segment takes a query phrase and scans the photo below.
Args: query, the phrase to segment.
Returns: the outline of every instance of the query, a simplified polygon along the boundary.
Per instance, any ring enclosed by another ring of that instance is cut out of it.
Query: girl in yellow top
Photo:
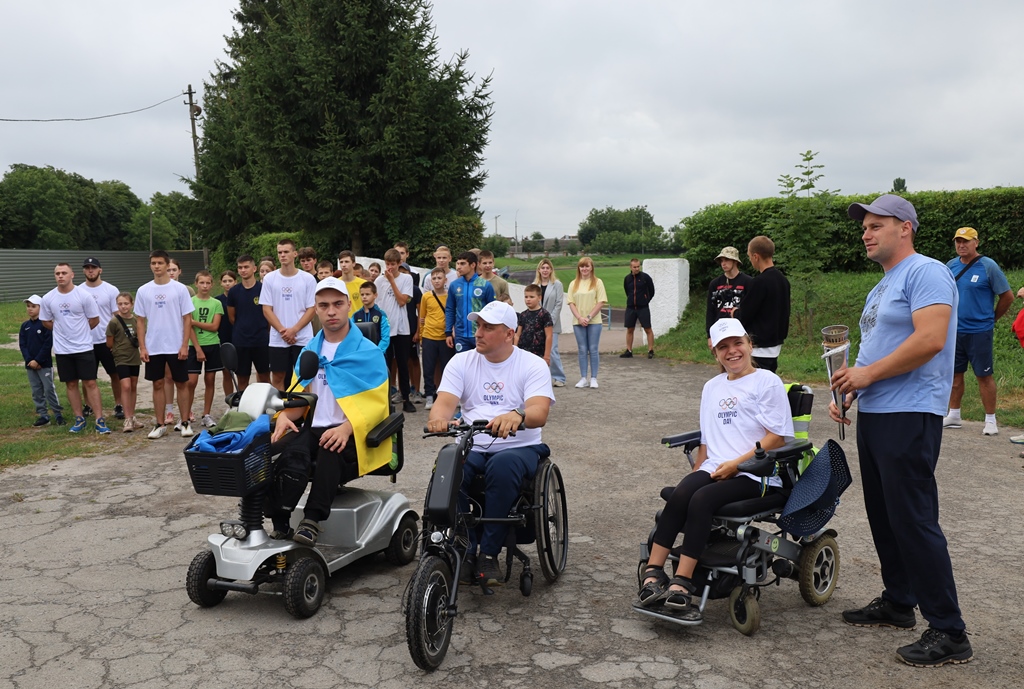
[[[570,282],[566,298],[574,318],[574,332],[578,348],[578,356],[581,378],[575,387],[580,388],[598,388],[599,355],[598,348],[602,327],[602,311],[607,301],[607,296],[603,282],[595,276],[593,261],[588,257],[582,257],[578,263],[576,279]],[[587,379],[588,360],[590,373],[589,384]]]

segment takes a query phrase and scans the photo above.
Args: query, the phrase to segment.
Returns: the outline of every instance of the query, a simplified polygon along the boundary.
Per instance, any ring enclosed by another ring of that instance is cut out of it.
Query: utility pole
[[[514,220],[514,235],[518,252],[519,249],[518,230],[517,216],[518,218],[518,208],[515,213]]]
[[[195,178],[198,182],[199,173],[198,150],[198,140],[196,122],[197,118],[201,115],[202,111],[200,106],[194,102],[193,97],[195,94],[190,83],[186,92],[188,99],[189,113],[190,119],[194,154]],[[192,233],[190,227],[189,236],[189,250],[193,250],[192,241]]]
[[[498,234],[498,225],[497,221],[500,216],[500,214],[494,216],[495,229],[494,231],[496,237]]]
[[[154,211],[151,211],[149,215],[149,247],[151,253],[153,250],[153,217]]]

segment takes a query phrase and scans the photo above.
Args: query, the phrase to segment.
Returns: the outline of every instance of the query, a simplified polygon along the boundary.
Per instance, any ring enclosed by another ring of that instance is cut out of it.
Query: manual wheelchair
[[[799,437],[780,448],[765,453],[759,446],[754,458],[740,465],[739,470],[763,477],[780,475],[784,487],[763,497],[735,502],[724,506],[713,517],[710,537],[692,578],[700,598],[697,606],[702,614],[709,599],[728,598],[730,620],[736,629],[746,635],[753,635],[760,626],[759,598],[762,588],[789,578],[797,581],[802,599],[811,606],[822,606],[831,598],[837,582],[840,560],[836,531],[824,527],[834,510],[839,495],[850,483],[849,469],[841,448],[831,440],[816,456],[809,440]],[[800,513],[800,526],[794,526],[784,516],[786,505],[802,477],[814,465],[814,475],[829,483],[826,492]],[[703,620],[662,607],[645,607],[634,603],[634,611],[661,620],[688,626],[701,624]],[[671,448],[682,447],[692,468],[695,462],[692,453],[700,446],[701,432],[697,430],[663,438],[662,443]],[[809,388],[795,385],[788,394],[795,418],[809,418],[813,396]],[[655,533],[656,525],[641,546],[637,571],[638,583],[642,584]],[[668,562],[674,572],[679,559],[677,546],[670,551]],[[675,487],[662,488],[661,497],[667,502]],[[663,513],[659,510],[655,517],[656,523]],[[758,528],[755,523],[769,525]]]
[[[423,516],[422,554],[415,572],[407,587],[403,602],[408,647],[415,664],[430,672],[438,667],[447,653],[457,612],[457,597],[470,546],[469,533],[485,523],[504,523],[510,526],[506,540],[505,582],[510,580],[514,558],[523,563],[518,586],[525,597],[532,593],[533,579],[530,558],[518,547],[536,541],[541,572],[550,583],[556,581],[565,568],[567,559],[568,529],[565,491],[560,471],[546,454],[541,457],[534,477],[525,480],[507,518],[483,518],[483,477],[469,489],[469,512],[461,510],[458,501],[463,479],[463,466],[472,447],[475,434],[491,433],[482,419],[469,424],[464,421],[446,431],[427,433],[423,437],[455,437],[457,442],[445,445],[438,453],[432,477],[428,486]],[[479,586],[486,595],[493,593],[479,576],[472,585]]]

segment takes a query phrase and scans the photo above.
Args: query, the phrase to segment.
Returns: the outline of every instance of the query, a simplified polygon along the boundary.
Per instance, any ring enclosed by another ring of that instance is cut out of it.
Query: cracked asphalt
[[[567,571],[553,586],[537,576],[531,598],[508,585],[489,598],[463,589],[451,648],[439,671],[428,675],[415,667],[407,651],[400,599],[416,563],[397,569],[376,555],[333,575],[323,607],[309,621],[290,618],[279,596],[230,593],[220,606],[202,610],[190,602],[183,586],[187,567],[221,519],[234,516],[234,499],[194,494],[176,437],[124,444],[124,453],[41,463],[0,472],[0,689],[121,687],[164,688],[452,686],[453,682],[475,687],[759,687],[1020,687],[1023,673],[1021,567],[1024,533],[1015,522],[1024,505],[1022,461],[1006,437],[1021,431],[1004,427],[995,438],[982,437],[980,422],[946,433],[938,471],[942,525],[948,537],[961,601],[976,656],[971,664],[925,670],[898,663],[894,649],[919,637],[924,621],[913,631],[859,629],[842,624],[840,610],[864,604],[880,592],[878,569],[864,515],[854,441],[843,442],[855,478],[830,526],[838,531],[841,561],[839,587],[824,608],[808,608],[791,580],[763,591],[761,630],[749,638],[730,627],[725,601],[710,601],[703,626],[682,629],[632,614],[638,550],[659,507],[658,490],[681,477],[686,457],[659,445],[662,436],[696,427],[700,387],[713,372],[709,367],[604,356],[598,390],[561,389],[544,435],[566,480],[571,541]],[[375,477],[360,479],[361,485],[404,492],[419,510],[433,458],[443,441],[418,437],[426,416],[423,412],[407,415],[406,467],[395,486]],[[819,392],[810,436],[819,444],[835,433]]]

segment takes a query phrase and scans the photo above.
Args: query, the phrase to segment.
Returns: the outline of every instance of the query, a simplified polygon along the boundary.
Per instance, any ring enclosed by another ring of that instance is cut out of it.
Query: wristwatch
[[[524,408],[520,407],[513,410],[517,413],[522,417],[522,423],[525,423],[526,417],[526,413]]]

